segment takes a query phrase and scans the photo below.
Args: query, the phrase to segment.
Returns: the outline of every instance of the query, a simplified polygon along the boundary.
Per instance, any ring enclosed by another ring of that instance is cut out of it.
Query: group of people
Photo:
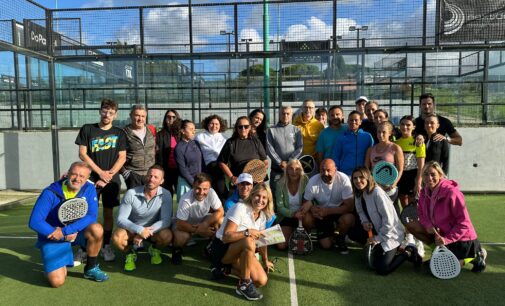
[[[86,262],[84,276],[95,281],[105,281],[109,276],[100,269],[97,258],[100,252],[106,262],[116,260],[114,248],[125,254],[124,271],[135,271],[138,249],[147,247],[153,266],[163,263],[162,248],[172,245],[172,264],[183,264],[183,251],[195,235],[208,238],[203,254],[211,261],[212,277],[219,278],[232,274],[239,277],[236,292],[250,300],[262,299],[262,294],[256,289],[267,284],[267,272],[273,268],[266,247],[256,247],[256,242],[267,228],[278,222],[287,241],[300,221],[307,231],[316,230],[320,248],[329,249],[336,245],[341,254],[349,254],[347,240],[374,245],[374,267],[379,275],[389,274],[407,259],[419,266],[423,257],[422,245],[443,244],[453,251],[463,264],[472,263],[475,273],[485,270],[486,252],[480,245],[466,209],[463,195],[455,182],[446,178],[448,167],[448,145],[462,145],[462,139],[449,120],[435,113],[435,97],[424,93],[420,98],[421,117],[403,116],[398,129],[389,121],[387,112],[365,97],[356,99],[356,109],[348,114],[346,124],[343,108],[334,105],[328,111],[319,109],[317,120],[314,100],[304,101],[299,114],[293,119],[293,109],[287,105],[279,108],[279,123],[267,129],[264,111],[258,109],[245,116],[237,118],[230,138],[225,137],[226,124],[219,115],[211,115],[202,122],[203,131],[197,134],[194,122],[182,119],[174,108],[166,111],[160,131],[146,123],[147,111],[141,104],[133,106],[130,113],[131,123],[122,129],[112,125],[118,111],[117,103],[108,99],[101,101],[100,122],[82,126],[76,140],[81,161],[73,163],[65,177],[44,189],[35,205],[28,225],[39,234],[37,246],[41,251],[47,278],[53,287],[60,287],[74,261]],[[88,205],[87,216],[66,226],[56,216],[62,202],[75,197],[86,198]],[[395,164],[399,174],[397,180],[389,186],[378,185],[370,173],[379,160]],[[404,206],[419,198],[419,221],[410,222],[405,229],[399,221],[399,208],[393,204],[397,201]],[[250,160],[260,160],[271,170],[264,182],[254,181],[252,174],[243,171]],[[306,174],[300,158],[307,155],[313,157],[317,166],[312,172]],[[103,207],[103,225],[97,223],[98,200],[101,196]],[[128,190],[119,202],[122,174]],[[117,205],[119,209],[114,231],[113,209]],[[283,251],[289,247],[287,242],[275,246]],[[76,256],[72,255],[72,245],[78,245]],[[173,211],[173,199],[177,202],[177,211]]]

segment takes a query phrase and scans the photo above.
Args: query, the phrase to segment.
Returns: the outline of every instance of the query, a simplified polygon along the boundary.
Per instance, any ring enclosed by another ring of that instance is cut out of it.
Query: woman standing
[[[202,152],[207,173],[212,177],[212,186],[222,200],[226,198],[225,180],[222,171],[219,167],[217,159],[227,139],[223,134],[226,130],[226,125],[223,119],[218,115],[214,114],[205,118],[202,124],[204,131],[196,135],[195,139],[198,143]]]
[[[266,147],[266,133],[267,127],[265,119],[265,114],[262,110],[258,109],[254,109],[249,115],[249,120],[251,124],[251,130],[252,134],[259,138],[259,139],[264,147]]]
[[[189,120],[183,120],[181,124],[181,138],[175,149],[175,156],[179,172],[179,176],[177,184],[177,201],[187,192],[192,188],[195,175],[203,171],[203,155],[197,142],[193,140],[195,135],[195,124]]]
[[[368,149],[366,154],[365,165],[371,171],[376,164],[381,161],[385,161],[394,165],[398,171],[398,177],[392,185],[388,186],[381,186],[388,194],[392,194],[396,193],[395,189],[402,175],[404,166],[404,159],[403,152],[400,146],[394,143],[390,140],[394,127],[388,120],[378,125],[377,133],[377,137],[379,141],[376,145]],[[397,197],[393,196],[393,200]]]
[[[243,203],[239,202],[228,211],[222,225],[216,233],[216,239],[213,240],[211,247],[212,272],[214,277],[222,277],[229,271],[238,276],[239,280],[236,289],[236,293],[243,296],[249,300],[259,300],[264,296],[255,288],[265,286],[268,280],[266,271],[273,270],[274,264],[268,259],[267,246],[258,248],[260,255],[265,266],[263,267],[255,255],[256,249],[256,240],[260,238],[266,225],[266,220],[270,219],[273,213],[273,206],[272,195],[267,183],[260,183],[254,187],[250,195]]]
[[[467,210],[463,193],[459,189],[457,182],[447,179],[443,170],[439,163],[431,161],[424,166],[422,173],[423,182],[425,186],[420,193],[418,208],[419,221],[413,221],[407,224],[408,230],[417,238],[428,244],[445,245],[459,259],[462,266],[469,262],[473,264],[472,272],[483,272],[486,267],[485,260],[487,256],[487,252],[481,246]]]
[[[179,133],[181,121],[180,117],[177,111],[173,109],[168,109],[164,116],[162,129],[156,134],[156,163],[164,168],[164,182],[162,186],[168,190],[173,194],[176,189],[178,176],[177,164],[175,160],[175,147],[179,139]]]
[[[311,213],[303,213],[301,206],[303,202],[303,195],[309,178],[304,173],[302,165],[299,160],[295,159],[288,160],[284,176],[277,182],[276,191],[276,210],[280,220],[280,225],[286,241],[289,241],[289,239],[294,230],[298,227],[299,220],[302,220],[306,230],[310,230],[313,226],[313,218]],[[289,244],[285,243],[277,244],[277,248],[281,250],[285,250]]]
[[[448,169],[449,167],[448,163],[449,157],[449,145],[447,139],[444,139],[440,141],[436,141],[434,138],[437,134],[437,130],[440,126],[439,121],[437,115],[433,114],[427,116],[424,121],[425,129],[427,133],[426,144],[426,162],[435,161],[439,163],[444,172],[444,173],[448,173]]]
[[[410,259],[416,266],[422,264],[422,259],[418,254],[415,246],[410,245],[405,248],[405,252],[398,252],[398,248],[403,240],[404,236],[403,228],[396,213],[391,200],[384,190],[376,185],[374,180],[369,170],[365,167],[357,167],[352,174],[352,179],[353,189],[355,196],[355,206],[360,218],[363,227],[365,231],[372,231],[373,237],[369,238],[368,243],[374,245],[372,256],[372,264],[378,275],[386,275],[397,269],[405,260]]]
[[[248,117],[244,116],[237,118],[234,128],[233,136],[227,140],[217,159],[220,168],[229,179],[232,185],[236,185],[237,178],[243,171],[244,167],[250,160],[257,159],[264,161],[266,167],[268,167],[268,160],[263,146],[257,137],[252,136],[251,129],[251,125]]]

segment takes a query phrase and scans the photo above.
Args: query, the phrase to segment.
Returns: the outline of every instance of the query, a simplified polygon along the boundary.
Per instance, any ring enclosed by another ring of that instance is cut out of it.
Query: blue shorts
[[[74,267],[74,261],[72,249],[72,245],[76,245],[86,247],[86,239],[83,231],[78,233],[75,241],[71,243],[69,242],[38,241],[37,240],[36,247],[40,249],[45,272],[49,273],[58,269],[65,266],[70,267]]]

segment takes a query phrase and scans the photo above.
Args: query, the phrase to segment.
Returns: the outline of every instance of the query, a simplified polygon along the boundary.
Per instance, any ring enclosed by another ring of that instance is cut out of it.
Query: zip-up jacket
[[[333,148],[332,158],[337,166],[337,170],[344,173],[349,176],[351,176],[352,172],[356,167],[364,165],[367,149],[373,146],[374,142],[372,136],[368,133],[360,129],[356,132],[348,129],[338,137]]]

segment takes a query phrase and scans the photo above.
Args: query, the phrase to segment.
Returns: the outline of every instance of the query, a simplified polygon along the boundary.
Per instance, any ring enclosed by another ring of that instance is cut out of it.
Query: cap
[[[360,102],[361,101],[369,102],[368,98],[365,96],[361,96],[357,98],[355,102],[356,103]]]
[[[237,181],[237,183],[248,182],[248,183],[253,184],[253,178],[251,174],[247,173],[242,173],[238,176]]]

